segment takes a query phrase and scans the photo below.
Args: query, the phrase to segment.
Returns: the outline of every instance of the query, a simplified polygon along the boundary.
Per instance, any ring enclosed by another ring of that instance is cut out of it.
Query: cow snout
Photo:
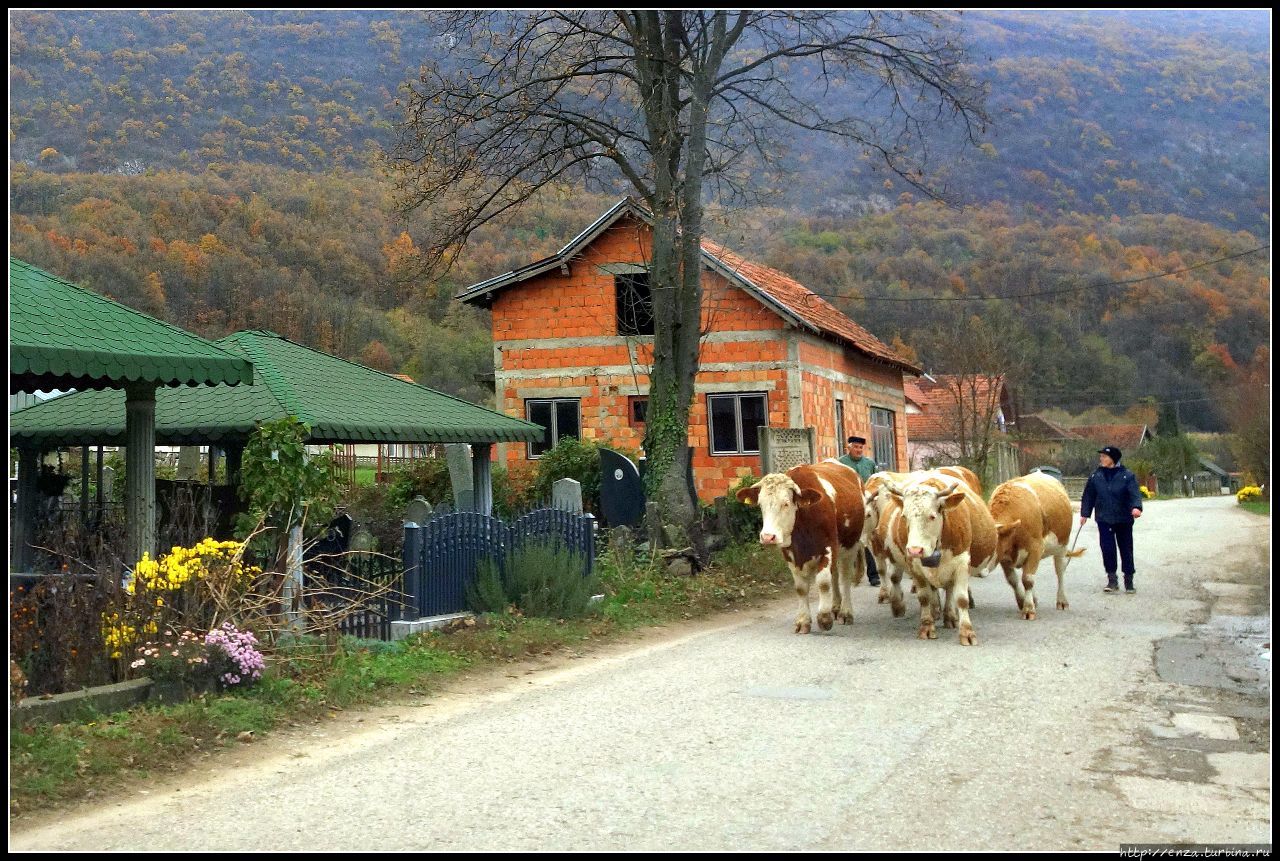
[[[925,554],[924,548],[920,547],[907,547],[906,550],[908,557],[915,558],[922,558]]]
[[[762,545],[774,545],[778,544],[778,537],[773,534],[762,532],[761,531],[759,540]]]

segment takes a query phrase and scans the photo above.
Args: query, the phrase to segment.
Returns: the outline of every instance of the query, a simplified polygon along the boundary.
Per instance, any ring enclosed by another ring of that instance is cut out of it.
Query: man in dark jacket
[[[1094,513],[1097,522],[1103,559],[1108,581],[1103,591],[1109,593],[1118,592],[1116,551],[1118,546],[1126,594],[1135,594],[1132,530],[1135,520],[1142,515],[1142,499],[1135,474],[1118,464],[1123,453],[1112,445],[1098,450],[1100,466],[1090,477],[1084,489],[1080,512],[1081,525]]]
[[[864,455],[866,438],[854,435],[847,438],[847,453],[839,458],[838,462],[849,467],[858,473],[863,484],[876,472],[876,461]],[[874,556],[868,547],[865,552],[868,582],[871,587],[878,587],[880,582]]]

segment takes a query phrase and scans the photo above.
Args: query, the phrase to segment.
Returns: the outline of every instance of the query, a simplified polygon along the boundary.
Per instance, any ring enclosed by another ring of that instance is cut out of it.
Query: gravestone
[[[176,476],[177,480],[194,480],[197,476],[201,463],[200,450],[198,446],[181,446],[179,452]]]
[[[468,444],[445,444],[446,458],[456,507],[457,511],[470,511],[474,509],[473,474],[471,448]]]
[[[432,505],[420,495],[409,502],[406,508],[403,520],[407,523],[411,522],[420,525],[426,522],[432,516]]]
[[[581,483],[575,480],[567,477],[555,481],[552,486],[552,495],[551,508],[567,511],[574,513],[583,513]]]
[[[372,534],[366,529],[360,527],[350,539],[350,548],[353,551],[366,552],[374,550],[375,540]]]
[[[645,500],[640,472],[630,459],[612,450],[600,448],[601,472],[601,512],[604,523],[610,527],[624,526],[637,527],[643,523],[645,511]]]
[[[115,475],[115,468],[106,465],[102,470],[102,494],[104,500],[110,501]]]

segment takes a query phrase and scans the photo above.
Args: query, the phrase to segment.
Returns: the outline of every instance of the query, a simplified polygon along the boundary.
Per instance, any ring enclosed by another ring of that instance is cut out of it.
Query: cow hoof
[[[892,615],[896,618],[904,616],[906,611],[906,607],[904,602],[899,602],[897,603],[891,603],[891,609]]]
[[[918,638],[923,640],[926,639],[937,639],[937,634],[935,626],[931,623],[927,624],[922,624],[918,633]]]
[[[846,612],[839,614],[838,619],[841,625],[853,625],[853,616],[851,612]]]
[[[809,634],[811,630],[811,623],[807,620],[795,622],[795,633],[800,634]]]
[[[1057,604],[1057,609],[1061,610],[1065,610],[1069,609],[1069,605],[1067,601],[1059,601]]]
[[[819,613],[816,620],[819,627],[822,631],[829,631],[833,627],[834,621],[834,616],[830,613]]]
[[[977,645],[977,641],[975,631],[970,627],[965,627],[960,630],[959,641],[961,645],[968,646],[973,646]]]
[[[889,597],[886,593],[882,592],[878,595],[877,603],[882,604],[889,602]]]
[[[1036,612],[1033,608],[1029,610],[1023,610],[1022,615],[1023,619],[1028,621],[1032,621],[1036,619]]]

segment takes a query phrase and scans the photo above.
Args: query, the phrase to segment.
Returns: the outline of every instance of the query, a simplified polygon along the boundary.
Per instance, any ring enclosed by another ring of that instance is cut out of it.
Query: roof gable
[[[871,333],[794,279],[778,270],[749,260],[705,238],[702,243],[702,260],[707,268],[718,273],[794,326],[838,339],[875,360],[894,366],[910,374],[920,374],[921,368],[905,360]],[[631,216],[650,226],[653,222],[651,214],[630,198],[624,198],[555,254],[524,267],[470,286],[455,297],[465,302],[488,305],[496,293],[558,267],[568,265],[583,249],[624,216]]]

